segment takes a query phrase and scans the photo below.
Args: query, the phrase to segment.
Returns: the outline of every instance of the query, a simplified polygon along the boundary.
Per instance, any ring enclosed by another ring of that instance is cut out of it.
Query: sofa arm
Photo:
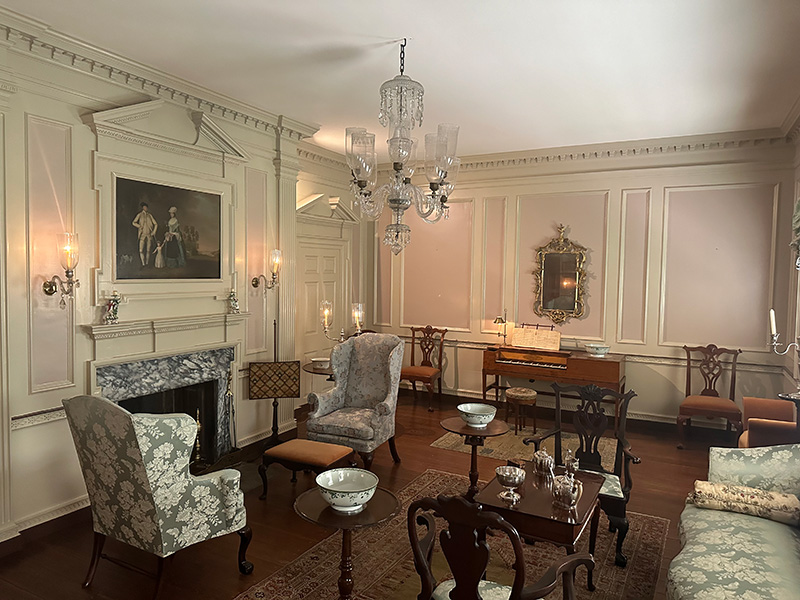
[[[747,448],[722,448],[712,447],[709,452],[709,471],[708,480],[715,483],[723,483],[753,487],[769,491],[794,494],[800,496],[800,444]]]

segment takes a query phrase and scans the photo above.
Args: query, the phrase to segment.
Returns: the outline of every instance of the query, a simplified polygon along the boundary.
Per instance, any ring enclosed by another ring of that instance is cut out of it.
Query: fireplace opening
[[[206,381],[191,385],[119,401],[119,405],[132,413],[150,413],[157,414],[184,413],[189,415],[199,423],[199,429],[194,449],[192,451],[190,462],[190,472],[201,473],[216,461],[218,424],[217,423],[217,381]]]

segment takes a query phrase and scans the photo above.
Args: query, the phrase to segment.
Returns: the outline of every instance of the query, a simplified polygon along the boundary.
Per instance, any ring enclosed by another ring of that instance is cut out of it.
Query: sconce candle
[[[364,321],[365,312],[363,303],[353,303],[352,308],[353,324],[356,330],[356,334],[360,334]]]
[[[320,305],[320,313],[322,324],[325,329],[329,328],[333,320],[332,305],[331,301],[323,300]]]
[[[278,285],[278,275],[281,267],[282,257],[282,252],[278,249],[273,249],[270,254],[270,263],[271,277],[269,278],[262,274],[255,277],[250,281],[253,288],[258,288],[262,279],[264,283],[264,294],[265,296],[268,289],[272,289]]]
[[[78,234],[70,233],[64,233],[58,235],[58,241],[60,252],[60,258],[62,267],[67,271],[73,271],[78,264],[79,256],[79,251]]]
[[[43,290],[46,295],[51,296],[60,290],[61,296],[59,305],[63,310],[66,306],[65,298],[74,298],[74,288],[79,287],[80,284],[78,280],[74,278],[74,270],[78,263],[79,257],[79,247],[78,234],[70,233],[64,233],[57,236],[58,252],[60,261],[66,277],[63,281],[58,275],[54,275],[51,279],[43,282]]]
[[[279,249],[275,249],[270,253],[271,273],[276,277],[280,271],[282,262],[282,254]]]
[[[774,335],[773,336],[777,334],[777,329],[776,324],[775,313],[774,309],[770,309],[769,313],[770,327],[771,335]]]

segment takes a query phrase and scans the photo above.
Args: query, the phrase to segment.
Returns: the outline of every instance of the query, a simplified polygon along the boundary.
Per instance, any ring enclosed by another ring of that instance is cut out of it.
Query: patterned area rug
[[[535,431],[531,428],[526,428],[519,431],[517,435],[513,435],[513,429],[504,435],[486,438],[484,446],[478,448],[478,455],[505,460],[510,460],[520,459],[531,460],[534,450],[534,445],[527,446],[522,442],[524,438],[533,436]],[[430,446],[444,449],[467,453],[471,453],[471,447],[465,444],[462,436],[449,432],[433,442]],[[603,463],[608,469],[613,468],[616,445],[616,439],[602,437],[599,441],[598,448],[603,459]],[[572,449],[574,453],[579,444],[578,436],[568,432],[562,432],[562,452],[566,453],[566,449]],[[548,438],[544,443],[544,447],[552,456],[554,453],[554,438]],[[540,434],[545,432],[541,429]]]
[[[466,477],[428,469],[397,494],[404,507],[397,516],[385,523],[374,527],[355,531],[353,536],[354,596],[357,600],[414,600],[420,590],[420,580],[414,568],[406,525],[406,510],[411,501],[420,497],[462,493],[469,485]],[[627,568],[622,569],[614,565],[615,535],[608,532],[608,523],[602,513],[597,539],[594,578],[597,589],[590,593],[586,588],[586,570],[580,567],[577,577],[577,597],[582,600],[649,600],[653,598],[669,523],[668,519],[629,512],[630,528],[624,548],[629,560]],[[341,549],[341,532],[336,532],[272,575],[238,596],[235,600],[335,600],[338,596],[337,582]],[[564,549],[545,543],[525,546],[527,571],[526,582],[535,583],[551,564],[564,556]],[[510,568],[513,551],[508,541],[497,535],[490,542],[493,557],[488,573],[488,579],[505,583],[512,582],[513,572]],[[440,582],[448,574],[438,543],[434,553],[434,572]],[[588,534],[579,541],[580,551],[588,551]],[[561,598],[560,588],[551,597]]]

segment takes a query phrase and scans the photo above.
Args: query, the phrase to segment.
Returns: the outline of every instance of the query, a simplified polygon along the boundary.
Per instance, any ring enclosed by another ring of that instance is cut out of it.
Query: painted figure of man
[[[138,230],[138,235],[139,253],[142,266],[148,265],[150,256],[156,233],[158,228],[156,220],[149,212],[149,208],[147,202],[140,203],[140,212],[137,214],[132,223]]]

